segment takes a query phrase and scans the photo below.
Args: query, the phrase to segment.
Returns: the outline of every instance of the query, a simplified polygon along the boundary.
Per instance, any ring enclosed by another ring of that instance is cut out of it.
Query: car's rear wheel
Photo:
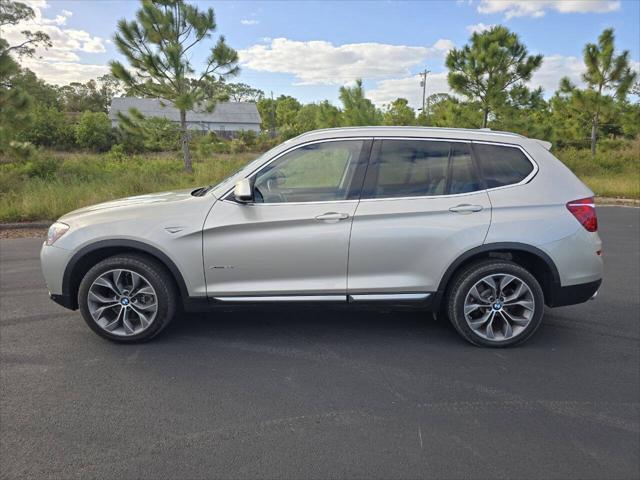
[[[504,347],[520,343],[528,339],[537,329],[541,323],[544,311],[544,298],[542,289],[533,275],[524,268],[512,262],[504,260],[487,260],[470,265],[456,276],[447,298],[447,312],[450,320],[458,332],[468,341],[476,345],[491,347]]]
[[[78,303],[82,316],[91,329],[101,336],[110,340],[125,343],[139,342],[151,339],[167,326],[174,316],[176,305],[176,297],[172,279],[163,267],[154,259],[141,255],[128,254],[114,256],[101,261],[89,270],[81,281],[78,293]]]

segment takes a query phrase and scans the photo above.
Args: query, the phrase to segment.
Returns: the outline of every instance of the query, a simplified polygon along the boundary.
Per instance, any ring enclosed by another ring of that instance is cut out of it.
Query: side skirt
[[[192,297],[184,302],[186,312],[200,312],[219,309],[240,308],[290,307],[299,308],[308,305],[329,305],[333,307],[347,307],[351,306],[374,307],[391,306],[417,308],[431,311],[433,297],[432,293],[424,292],[411,292],[409,293],[380,293],[341,295],[281,295],[259,296],[218,296],[209,298],[201,297],[196,298]]]

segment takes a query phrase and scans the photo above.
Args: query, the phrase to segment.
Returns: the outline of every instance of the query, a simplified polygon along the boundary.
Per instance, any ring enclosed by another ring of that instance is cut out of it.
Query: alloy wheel
[[[114,269],[104,273],[94,280],[88,292],[87,302],[90,314],[97,325],[108,333],[119,336],[133,336],[141,333],[151,326],[156,316],[158,309],[158,299],[155,289],[145,277],[133,271],[125,269]]]
[[[504,273],[497,273],[486,276],[474,284],[466,295],[464,305],[464,316],[469,327],[478,335],[487,340],[495,342],[507,341],[520,335],[528,326],[534,315],[536,306],[532,290],[525,282],[516,276]]]

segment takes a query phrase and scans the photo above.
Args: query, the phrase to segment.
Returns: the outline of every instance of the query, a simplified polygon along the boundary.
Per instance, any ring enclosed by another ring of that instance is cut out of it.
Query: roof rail
[[[390,129],[395,130],[420,130],[436,132],[439,131],[462,132],[470,132],[491,134],[503,136],[508,136],[522,138],[526,138],[525,136],[512,132],[498,131],[494,131],[488,128],[473,129],[463,128],[437,127],[411,126],[352,126],[350,127],[338,127],[313,130],[299,135],[301,136],[318,132],[333,131],[356,130],[361,130],[365,129],[370,130],[386,130]]]

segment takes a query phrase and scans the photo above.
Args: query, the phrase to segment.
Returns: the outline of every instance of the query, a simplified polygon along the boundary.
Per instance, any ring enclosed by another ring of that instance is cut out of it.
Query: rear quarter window
[[[533,171],[534,167],[531,162],[519,148],[505,146],[474,143],[473,148],[478,160],[487,188],[492,188],[516,184],[522,181]]]

